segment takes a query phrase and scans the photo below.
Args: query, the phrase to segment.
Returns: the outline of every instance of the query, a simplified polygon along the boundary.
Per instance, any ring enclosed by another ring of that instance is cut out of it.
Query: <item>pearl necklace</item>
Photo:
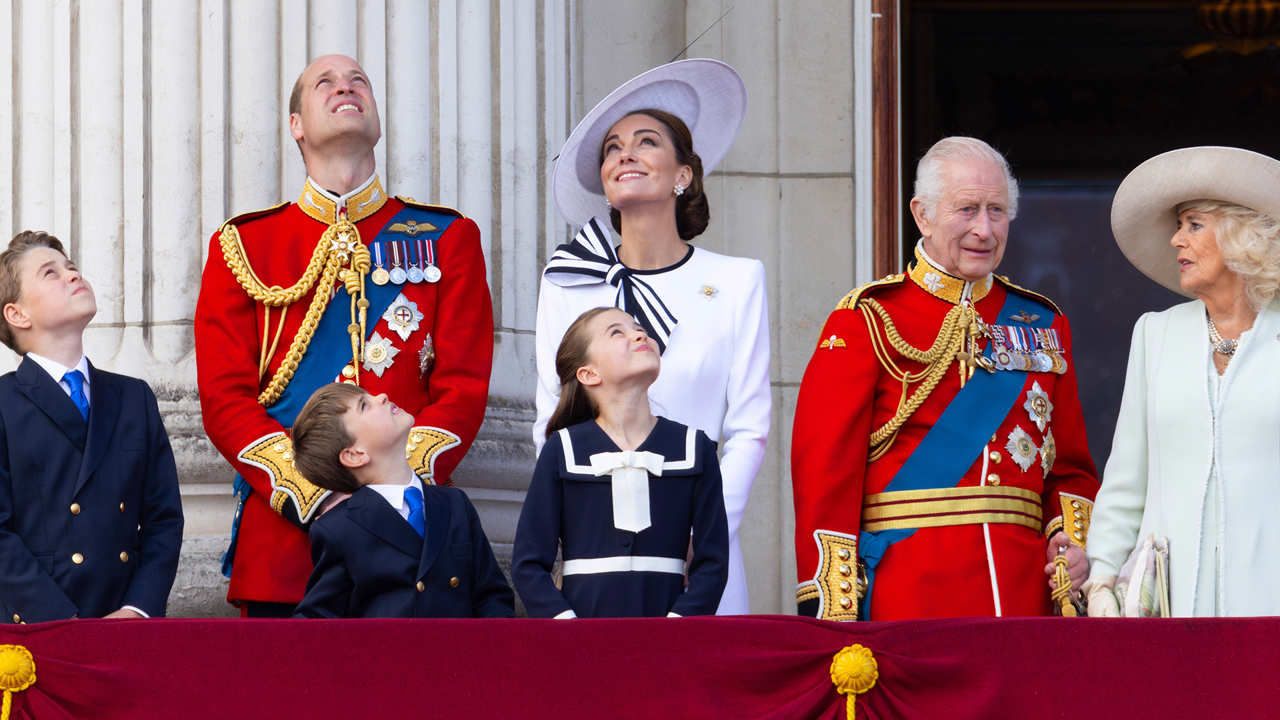
[[[1206,314],[1209,337],[1211,345],[1215,351],[1230,358],[1234,354],[1238,346],[1238,340],[1223,338],[1217,330],[1212,318]]]

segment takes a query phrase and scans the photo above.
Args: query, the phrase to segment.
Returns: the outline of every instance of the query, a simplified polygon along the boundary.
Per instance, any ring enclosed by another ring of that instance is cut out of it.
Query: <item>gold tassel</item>
[[[873,688],[878,679],[878,665],[871,650],[859,644],[854,644],[844,648],[834,655],[830,668],[830,677],[838,693],[846,695],[846,720],[855,720],[856,695],[864,694]]]
[[[36,682],[36,668],[32,654],[23,645],[0,645],[0,688],[3,692],[3,701],[0,707],[0,720],[9,720],[12,707],[12,695],[28,688]]]

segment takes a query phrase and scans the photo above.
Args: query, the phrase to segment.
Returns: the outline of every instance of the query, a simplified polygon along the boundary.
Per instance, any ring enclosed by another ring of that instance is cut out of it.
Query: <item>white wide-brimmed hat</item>
[[[746,90],[743,80],[731,66],[714,59],[696,58],[673,62],[649,70],[624,83],[596,105],[578,124],[563,145],[554,167],[553,188],[556,204],[562,216],[574,226],[583,225],[593,217],[608,217],[608,208],[600,178],[600,149],[606,131],[628,113],[643,109],[658,109],[679,117],[688,127],[692,136],[694,150],[702,160],[704,177],[721,161],[732,144],[745,116]]]
[[[1116,192],[1111,211],[1112,230],[1120,249],[1133,265],[1151,279],[1175,292],[1191,296],[1181,288],[1176,249],[1169,244],[1177,225],[1176,205],[1195,200],[1213,200],[1231,203],[1280,218],[1280,161],[1258,153],[1233,147],[1203,146],[1173,150],[1148,159],[1127,175]]]

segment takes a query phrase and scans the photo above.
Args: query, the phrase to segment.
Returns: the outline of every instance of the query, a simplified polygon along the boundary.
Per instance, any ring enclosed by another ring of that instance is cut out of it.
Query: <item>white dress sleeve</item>
[[[1087,552],[1091,566],[1091,577],[1116,576],[1125,560],[1136,544],[1146,502],[1149,466],[1148,403],[1148,379],[1146,355],[1146,326],[1153,313],[1146,313],[1135,323],[1123,393],[1111,450],[1092,514],[1088,536]]]
[[[771,419],[770,354],[768,306],[764,265],[759,260],[752,260],[747,280],[748,289],[743,302],[736,310],[731,362],[726,391],[727,406],[722,427],[720,464],[726,512],[730,538],[737,537],[752,486],[763,460]]]
[[[566,327],[564,316],[570,311],[565,306],[563,288],[547,280],[544,274],[541,280],[536,316],[535,343],[537,379],[535,395],[536,416],[532,431],[535,448],[535,456],[540,454],[546,440],[545,428],[559,400],[560,386],[555,367],[555,356]]]

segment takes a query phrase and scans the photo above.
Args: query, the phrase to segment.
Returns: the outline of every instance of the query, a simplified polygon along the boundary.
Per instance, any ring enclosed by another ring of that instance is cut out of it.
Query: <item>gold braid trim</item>
[[[309,522],[322,501],[330,492],[311,483],[295,468],[292,441],[283,431],[264,436],[246,447],[237,455],[241,461],[258,467],[268,474],[272,489],[270,504],[277,514],[283,514],[286,503],[292,502],[296,508],[300,523]]]
[[[907,343],[898,332],[887,311],[874,299],[865,298],[857,305],[866,322],[872,346],[883,369],[893,378],[902,383],[902,392],[894,417],[871,434],[869,462],[881,458],[891,447],[899,430],[931,394],[964,347],[966,338],[966,332],[973,320],[974,311],[970,305],[954,306],[946,315],[933,344],[928,350],[922,350]],[[904,358],[926,365],[925,369],[915,374],[901,370],[890,355],[885,345],[886,337],[890,347]],[[877,317],[884,328],[884,338],[880,333],[876,321]],[[909,386],[919,382],[915,391],[908,396]]]
[[[434,480],[434,463],[439,454],[461,444],[461,439],[455,434],[444,429],[428,426],[414,426],[411,430],[406,447],[406,457],[410,466],[423,482],[429,484],[436,484]]]
[[[249,264],[238,230],[228,222],[219,236],[225,262],[249,297],[269,307],[289,306],[315,287],[316,291],[300,326],[284,358],[264,390],[258,395],[258,401],[264,408],[275,403],[291,381],[301,359],[305,354],[332,294],[328,289],[333,287],[340,274],[352,298],[352,322],[348,329],[352,339],[353,364],[358,368],[363,349],[365,317],[368,301],[364,297],[364,276],[370,268],[369,251],[362,243],[358,229],[349,221],[341,219],[325,230],[317,244],[303,276],[287,290],[278,286],[266,287]],[[261,362],[260,373],[274,354],[274,346]],[[342,270],[349,262],[352,269]]]
[[[327,230],[315,248],[303,276],[288,289],[275,286],[268,287],[259,279],[249,263],[237,228],[228,222],[223,228],[219,239],[225,262],[237,280],[251,298],[266,305],[276,307],[292,304],[302,297],[312,288],[331,255],[332,243]]]

